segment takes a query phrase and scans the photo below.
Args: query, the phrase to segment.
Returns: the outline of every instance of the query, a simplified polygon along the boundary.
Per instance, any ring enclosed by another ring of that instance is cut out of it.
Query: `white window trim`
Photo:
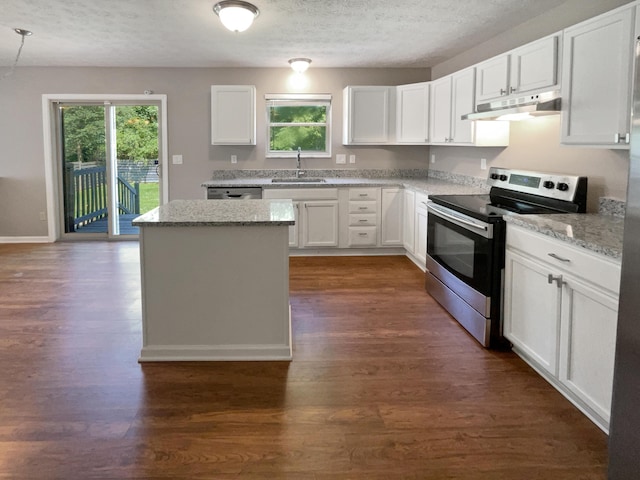
[[[332,121],[331,113],[332,111],[332,106],[331,102],[332,98],[332,94],[265,94],[265,98],[266,102],[265,106],[266,126],[266,158],[295,158],[298,152],[271,152],[269,148],[270,142],[270,126],[275,125],[270,122],[269,109],[270,101],[284,101],[291,102],[291,105],[302,104],[309,101],[328,102],[327,121],[327,152],[313,151],[302,152],[305,158],[331,158],[331,149],[332,143],[331,139]]]

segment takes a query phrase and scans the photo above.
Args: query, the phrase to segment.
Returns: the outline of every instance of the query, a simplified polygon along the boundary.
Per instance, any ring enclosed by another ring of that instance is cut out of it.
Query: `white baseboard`
[[[143,346],[138,362],[182,361],[292,361],[292,346],[283,345],[179,345]]]
[[[0,243],[49,243],[54,242],[49,237],[45,236],[13,236],[1,237],[0,235]]]
[[[393,248],[386,247],[384,248],[337,248],[315,249],[300,249],[290,248],[289,252],[289,256],[370,256],[392,256],[405,255],[405,249],[401,247]]]

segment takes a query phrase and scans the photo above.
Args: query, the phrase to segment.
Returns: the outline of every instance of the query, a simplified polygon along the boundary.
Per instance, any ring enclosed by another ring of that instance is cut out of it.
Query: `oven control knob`
[[[569,185],[565,183],[558,183],[557,185],[557,189],[561,191],[566,191],[569,189]]]
[[[499,175],[499,180],[502,181],[506,181],[508,179],[507,175],[503,174]]]
[[[556,186],[555,185],[553,181],[544,181],[543,183],[543,187],[548,189],[552,189]]]
[[[491,179],[496,180],[500,177],[499,176],[497,173],[492,173],[490,176]]]

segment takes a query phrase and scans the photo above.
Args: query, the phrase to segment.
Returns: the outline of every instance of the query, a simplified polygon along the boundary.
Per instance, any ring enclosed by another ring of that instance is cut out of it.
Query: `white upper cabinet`
[[[212,85],[211,90],[211,145],[256,145],[256,88],[252,85]]]
[[[396,129],[397,142],[403,144],[427,144],[429,141],[429,82],[422,82],[413,84],[401,85],[396,87],[397,118]]]
[[[454,145],[499,146],[508,145],[509,137],[509,122],[473,122],[469,120],[462,120],[462,116],[474,111],[475,68],[469,68],[431,82],[430,109],[430,116],[429,120],[431,144]]]
[[[554,34],[523,46],[476,65],[476,103],[478,104],[508,97],[517,97],[525,94],[557,89],[559,85],[558,71],[559,57],[559,44],[560,34]]]
[[[393,133],[389,127],[395,122],[394,97],[395,87],[381,86],[348,86],[343,91],[343,144],[350,145],[367,144],[371,145],[392,143]]]
[[[633,62],[633,41],[635,8],[626,6],[564,30],[562,89],[563,102],[562,129],[562,144],[602,146],[608,148],[628,148],[630,127],[631,85]]]
[[[476,66],[476,79],[477,83],[476,90],[476,98],[478,103],[483,103],[492,99],[508,95],[509,87],[509,54],[505,54],[483,62]]]
[[[472,121],[461,119],[462,115],[472,112],[474,108],[475,69],[469,68],[432,82],[432,92],[431,101],[432,105],[430,123],[432,130],[431,139],[433,144],[472,144],[474,140],[474,130]]]
[[[432,144],[449,143],[452,141],[451,134],[451,120],[452,116],[451,109],[451,76],[447,76],[432,82],[431,86],[430,105],[430,120],[429,122],[431,134],[430,136]]]
[[[535,91],[548,90],[559,86],[558,69],[558,59],[560,34],[555,34],[513,50],[510,55],[509,86],[509,94],[519,95]]]

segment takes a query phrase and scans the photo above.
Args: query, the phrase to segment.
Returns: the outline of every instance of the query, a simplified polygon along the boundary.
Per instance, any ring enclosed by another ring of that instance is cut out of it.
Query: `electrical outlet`
[[[431,154],[431,158],[430,160],[431,164],[435,164],[436,160],[435,154],[433,153]]]
[[[172,163],[175,165],[183,164],[183,156],[181,155],[173,155],[172,158]]]
[[[480,161],[480,166],[481,170],[486,170],[487,168],[486,158],[481,158]]]
[[[349,163],[351,164],[355,164],[356,162],[356,155],[352,154],[350,155],[349,156]]]
[[[231,162],[232,164],[236,164],[237,162],[237,155],[231,155]]]
[[[44,211],[40,211],[39,213],[39,217],[41,221],[46,221],[46,213]]]
[[[336,154],[336,164],[346,164],[346,154]]]

